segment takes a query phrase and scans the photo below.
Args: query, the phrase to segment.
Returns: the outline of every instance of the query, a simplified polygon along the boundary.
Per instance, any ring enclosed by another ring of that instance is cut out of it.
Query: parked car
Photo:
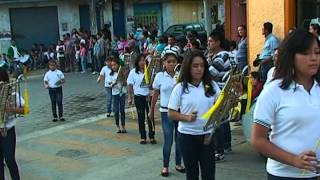
[[[181,48],[183,48],[187,43],[186,36],[188,31],[196,31],[198,34],[198,38],[201,42],[201,47],[204,48],[206,47],[207,41],[207,35],[206,31],[204,27],[201,23],[190,23],[186,24],[179,24],[173,25],[167,28],[167,29],[164,33],[164,35],[171,35],[175,36],[177,43],[177,45]]]

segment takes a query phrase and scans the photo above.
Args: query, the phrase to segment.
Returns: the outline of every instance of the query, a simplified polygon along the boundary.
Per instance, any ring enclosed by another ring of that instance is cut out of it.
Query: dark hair
[[[197,40],[193,38],[193,39],[190,40],[190,43],[193,47],[194,45],[196,49],[200,49],[200,44]]]
[[[235,50],[237,47],[237,43],[236,42],[232,40],[231,42],[230,40],[230,49],[232,46]]]
[[[245,25],[240,25],[237,27],[241,27],[246,30],[247,29]]]
[[[311,33],[303,29],[298,29],[287,35],[281,44],[280,44],[278,52],[278,59],[276,64],[275,73],[274,79],[281,79],[282,81],[280,87],[283,89],[288,89],[291,83],[293,82],[294,78],[294,68],[295,70],[294,63],[294,59],[296,54],[298,53],[302,53],[306,52],[311,47],[315,40],[320,48],[320,43],[317,37],[315,36]],[[320,78],[320,70],[318,70],[317,74],[313,77],[319,84]]]
[[[57,65],[57,64],[56,60],[51,59],[51,60],[48,61],[48,64],[53,64]]]
[[[268,31],[268,33],[272,33],[273,29],[273,24],[269,22],[267,22],[263,24],[264,29]]]
[[[164,44],[162,43],[167,43],[167,37],[165,36],[160,36],[158,40],[160,44],[161,43]]]
[[[120,62],[118,58],[114,57],[112,59],[111,57],[111,62],[115,62],[116,63],[120,66]],[[115,72],[111,67],[111,70],[110,75],[113,75]]]
[[[140,54],[140,55],[136,57],[135,62],[134,66],[135,64],[135,71],[138,75],[140,70],[141,70],[139,66],[139,60],[140,62],[141,58],[145,58],[146,57],[142,54]]]
[[[220,48],[221,48],[226,51],[229,51],[230,47],[229,49],[229,43],[227,39],[226,41],[224,34],[220,31],[214,30],[214,32],[213,30],[209,36],[210,37],[216,41],[220,41]]]
[[[150,40],[155,41],[155,37],[156,36],[153,35],[149,36]]]
[[[259,72],[255,71],[252,71],[250,74],[253,78],[259,80],[260,81],[261,80],[261,76],[260,76]]]
[[[171,38],[175,40],[176,39],[174,35],[173,36],[172,34],[167,37],[170,38]]]
[[[0,69],[0,82],[3,82],[8,83],[9,81],[9,76],[6,70],[4,69]]]
[[[316,31],[319,36],[320,34],[320,28],[319,24],[310,24],[311,27]]]
[[[106,58],[105,61],[105,62],[110,61],[112,61],[113,57],[110,56]]]
[[[216,93],[215,89],[213,87],[212,81],[212,77],[209,71],[209,67],[208,62],[207,62],[205,57],[201,51],[194,49],[196,50],[192,50],[186,51],[182,65],[182,69],[180,74],[179,77],[179,83],[180,81],[183,87],[183,91],[184,93],[188,93],[188,83],[191,83],[192,79],[191,74],[191,65],[195,57],[201,57],[204,63],[204,73],[202,79],[203,85],[205,89],[205,94],[207,97],[212,96]]]

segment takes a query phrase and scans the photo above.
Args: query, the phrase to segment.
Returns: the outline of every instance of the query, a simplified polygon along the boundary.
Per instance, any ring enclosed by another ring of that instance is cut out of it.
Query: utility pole
[[[97,34],[97,25],[96,10],[96,0],[89,0],[90,18],[91,25],[90,28],[91,34]]]
[[[212,22],[211,7],[211,0],[203,0],[204,10],[205,27],[207,34],[207,36],[209,36],[212,30]]]

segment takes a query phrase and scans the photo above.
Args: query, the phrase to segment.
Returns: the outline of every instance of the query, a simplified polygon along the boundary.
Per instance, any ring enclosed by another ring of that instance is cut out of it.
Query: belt
[[[160,108],[164,109],[168,109],[168,107],[160,106]]]

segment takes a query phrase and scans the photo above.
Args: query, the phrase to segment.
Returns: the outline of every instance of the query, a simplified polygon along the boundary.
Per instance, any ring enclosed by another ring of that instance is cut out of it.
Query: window
[[[195,24],[194,27],[196,31],[202,31],[203,29],[200,24]]]
[[[166,34],[170,35],[173,34],[171,35],[179,34],[183,33],[183,26],[172,26],[168,28],[166,32]]]

